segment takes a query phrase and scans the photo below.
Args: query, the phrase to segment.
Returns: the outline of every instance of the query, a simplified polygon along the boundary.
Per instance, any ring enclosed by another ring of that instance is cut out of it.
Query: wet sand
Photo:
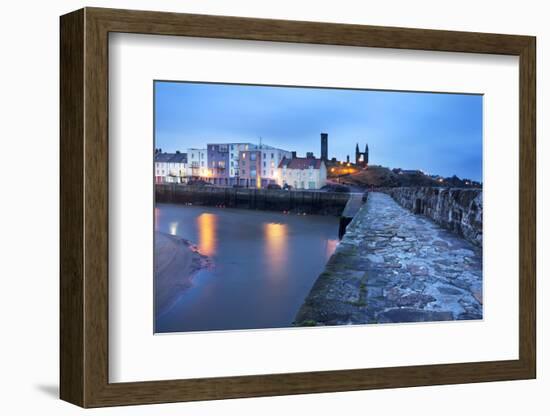
[[[174,305],[183,292],[191,286],[194,275],[200,270],[209,266],[211,263],[208,257],[199,253],[197,247],[185,239],[156,231],[155,236],[155,305],[157,316],[166,312]]]

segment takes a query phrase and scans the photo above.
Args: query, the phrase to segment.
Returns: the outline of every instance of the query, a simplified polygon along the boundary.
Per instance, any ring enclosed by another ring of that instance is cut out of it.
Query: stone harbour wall
[[[482,189],[445,188],[425,187],[401,187],[399,188],[388,188],[383,191],[389,195],[400,205],[416,214],[423,214],[444,228],[456,233],[477,246],[482,247],[483,231],[482,227],[483,203]]]
[[[284,211],[323,215],[331,215],[340,216],[350,197],[350,193],[339,193],[318,191],[284,190],[271,189],[237,188],[205,186],[201,187],[178,184],[156,184],[155,189],[155,201],[159,202],[214,206],[222,206],[232,208]]]
[[[301,306],[294,320],[295,326],[314,326],[460,320],[474,320],[483,318],[482,270],[482,249],[424,216],[414,214],[409,210],[401,206],[389,195],[378,192],[370,192],[367,200],[348,226],[342,239]]]

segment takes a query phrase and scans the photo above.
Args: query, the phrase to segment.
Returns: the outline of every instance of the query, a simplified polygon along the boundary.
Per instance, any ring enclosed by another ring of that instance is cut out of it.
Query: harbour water
[[[333,216],[293,215],[275,212],[167,204],[157,204],[155,210],[155,227],[157,231],[181,237],[196,245],[200,253],[211,258],[211,266],[196,273],[189,288],[185,289],[171,307],[155,318],[155,333],[290,327],[299,308],[336,247],[338,240],[338,218]]]

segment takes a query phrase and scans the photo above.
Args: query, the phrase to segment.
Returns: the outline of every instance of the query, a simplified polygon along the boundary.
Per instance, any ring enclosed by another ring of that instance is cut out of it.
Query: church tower
[[[356,146],[355,155],[355,163],[358,165],[360,161],[360,155],[359,146],[357,142]]]
[[[369,148],[367,143],[365,146],[364,161],[367,166],[369,162]]]

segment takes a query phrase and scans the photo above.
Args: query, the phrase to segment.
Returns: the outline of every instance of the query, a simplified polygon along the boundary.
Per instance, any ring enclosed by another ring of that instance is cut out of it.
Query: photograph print
[[[154,311],[155,333],[168,333],[410,323],[483,319],[483,198],[483,96],[478,94],[446,93],[168,81],[154,81]]]

